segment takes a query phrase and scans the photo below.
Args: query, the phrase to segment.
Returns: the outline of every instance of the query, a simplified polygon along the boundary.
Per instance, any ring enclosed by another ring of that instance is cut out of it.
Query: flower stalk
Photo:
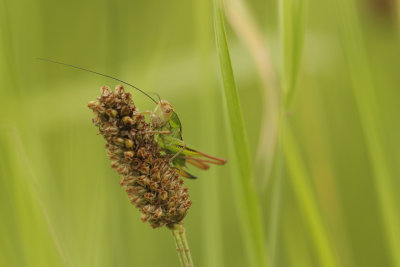
[[[183,225],[183,222],[182,222],[180,223],[179,224],[179,234],[183,244],[185,255],[188,260],[188,266],[192,267],[194,266],[192,258],[190,251],[189,245],[186,237],[186,233],[185,229]]]
[[[180,234],[180,230],[178,226],[179,225],[174,225],[171,229],[171,231],[173,235],[175,240],[177,253],[180,260],[181,266],[185,267],[190,266],[192,267],[194,265],[189,265],[189,261],[185,252],[185,250],[182,239]]]
[[[176,243],[176,247],[178,255],[180,259],[181,265],[185,267],[194,267],[193,261],[191,255],[190,250],[186,236],[185,231],[185,229],[183,225],[183,221],[181,223],[173,225],[174,226],[170,227]]]

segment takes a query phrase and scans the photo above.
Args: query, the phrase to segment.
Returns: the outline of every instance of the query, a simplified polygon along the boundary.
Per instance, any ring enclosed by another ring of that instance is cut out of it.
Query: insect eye
[[[170,113],[171,111],[171,109],[169,107],[167,110],[166,108],[166,113]]]

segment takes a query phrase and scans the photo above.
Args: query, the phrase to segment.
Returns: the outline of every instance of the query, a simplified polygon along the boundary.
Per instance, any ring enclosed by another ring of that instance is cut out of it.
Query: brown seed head
[[[149,222],[152,227],[156,228],[165,225],[171,226],[180,222],[185,216],[192,203],[188,198],[187,189],[183,185],[183,181],[175,171],[169,166],[169,158],[162,156],[152,133],[151,126],[146,122],[144,117],[134,105],[130,94],[125,92],[123,86],[118,85],[113,92],[108,86],[101,87],[101,96],[95,101],[90,101],[88,107],[93,110],[95,117],[93,121],[106,141],[106,149],[111,161],[111,167],[124,177],[120,183],[125,189],[130,200],[142,213],[141,219],[145,222]]]

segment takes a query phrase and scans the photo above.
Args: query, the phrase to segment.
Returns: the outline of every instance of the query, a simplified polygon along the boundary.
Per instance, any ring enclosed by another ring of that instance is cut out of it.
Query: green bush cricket
[[[181,176],[193,179],[196,177],[185,170],[186,162],[198,168],[205,170],[209,168],[209,164],[223,165],[227,162],[225,159],[206,154],[190,147],[184,142],[182,134],[182,125],[176,112],[174,112],[173,106],[166,100],[161,100],[157,101],[147,93],[135,86],[124,81],[111,76],[73,65],[47,59],[39,58],[37,59],[78,69],[116,80],[137,90],[145,95],[153,101],[156,105],[154,111],[145,111],[141,113],[150,115],[150,121],[155,139],[158,144],[165,154],[170,156],[170,161],[172,165]]]
[[[209,167],[208,163],[219,165],[225,164],[227,160],[209,155],[194,149],[187,146],[183,139],[182,132],[182,126],[178,116],[174,111],[173,107],[168,101],[160,99],[157,103],[156,101],[157,106],[150,116],[151,124],[153,128],[159,131],[155,136],[155,138],[161,148],[165,149],[166,152],[173,155],[170,160],[171,160],[173,166],[178,168],[178,172],[183,176],[189,178],[197,178],[183,169],[186,165],[187,162],[201,169],[208,169]]]

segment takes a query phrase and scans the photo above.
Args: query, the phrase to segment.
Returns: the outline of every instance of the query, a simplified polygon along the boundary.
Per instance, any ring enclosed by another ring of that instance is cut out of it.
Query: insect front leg
[[[136,111],[136,113],[140,114],[144,114],[151,115],[152,113],[152,111]]]

